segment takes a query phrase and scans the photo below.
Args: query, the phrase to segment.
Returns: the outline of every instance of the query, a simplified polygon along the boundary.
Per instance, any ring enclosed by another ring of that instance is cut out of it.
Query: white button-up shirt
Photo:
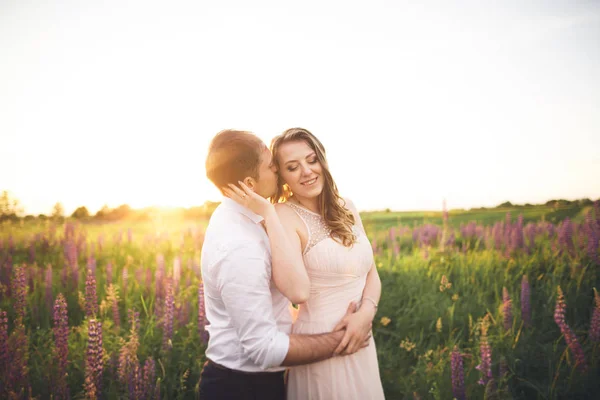
[[[292,320],[289,307],[290,303],[273,284],[271,280],[271,251],[268,236],[260,223],[263,218],[228,198],[224,198],[212,215],[204,237],[201,262],[205,301],[206,315],[208,322],[207,329],[210,335],[206,356],[214,362],[235,370],[250,372],[284,370],[280,366],[288,352]]]

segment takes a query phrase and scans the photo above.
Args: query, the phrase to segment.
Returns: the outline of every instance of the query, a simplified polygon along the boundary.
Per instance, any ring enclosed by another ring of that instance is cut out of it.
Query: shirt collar
[[[228,209],[238,212],[244,215],[255,223],[257,224],[263,221],[263,217],[253,212],[249,209],[239,204],[233,200],[227,197],[223,197],[221,204]]]

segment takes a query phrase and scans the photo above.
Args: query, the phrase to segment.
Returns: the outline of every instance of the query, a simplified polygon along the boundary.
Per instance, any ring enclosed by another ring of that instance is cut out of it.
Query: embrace
[[[292,128],[274,138],[269,149],[262,140],[250,132],[230,130],[220,131],[211,141],[206,161],[206,175],[223,192],[224,198],[213,214],[206,230],[202,253],[202,273],[209,340],[206,352],[207,361],[201,373],[200,399],[321,400],[384,399],[371,329],[381,292],[381,282],[374,262],[372,250],[357,209],[349,199],[341,197],[329,171],[325,150],[320,141],[306,129]]]

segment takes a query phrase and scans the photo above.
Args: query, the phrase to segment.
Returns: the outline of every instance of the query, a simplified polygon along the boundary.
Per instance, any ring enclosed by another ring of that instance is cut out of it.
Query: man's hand
[[[241,188],[241,189],[232,184],[228,184],[229,188],[223,187],[222,189],[224,194],[239,204],[249,209],[256,214],[262,216],[265,220],[270,215],[275,214],[274,206],[265,198],[256,193],[241,181],[237,181]]]
[[[370,341],[373,315],[363,308],[362,311],[357,309],[356,303],[351,302],[343,319],[335,326],[334,331],[345,329],[345,334],[342,340],[334,352],[334,355],[347,355],[352,354],[361,349],[368,346]]]

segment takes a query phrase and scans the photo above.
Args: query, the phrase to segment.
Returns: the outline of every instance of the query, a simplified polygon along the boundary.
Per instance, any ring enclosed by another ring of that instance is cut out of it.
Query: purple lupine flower
[[[165,301],[165,306],[163,318],[163,350],[166,350],[170,349],[170,343],[172,336],[173,332],[174,304],[174,293],[173,286],[171,278],[167,278],[167,285]]]
[[[140,326],[140,321],[139,312],[134,310],[135,309],[129,309],[128,312],[128,318],[130,325],[130,331],[132,334],[137,332]]]
[[[132,234],[132,229],[130,228],[128,228],[127,235],[128,239],[128,243],[131,244],[133,239]]]
[[[53,328],[55,347],[55,371],[56,375],[52,389],[53,395],[56,399],[67,399],[69,395],[66,378],[67,370],[68,348],[68,339],[69,329],[68,325],[67,304],[65,298],[61,292],[55,301],[53,318],[54,322]]]
[[[88,270],[86,281],[86,293],[85,297],[86,301],[86,317],[91,318],[95,316],[98,312],[98,301],[96,287],[96,280],[91,270]]]
[[[491,233],[494,240],[495,249],[497,250],[501,250],[503,242],[503,226],[501,222],[496,222],[493,227],[492,229],[492,233]]]
[[[108,294],[111,302],[111,306],[113,317],[113,321],[116,327],[119,328],[120,326],[120,315],[118,302],[119,300],[118,292],[118,288],[116,287],[112,284],[110,284],[108,290]]]
[[[503,315],[504,329],[507,331],[511,330],[513,321],[512,320],[512,301],[506,287],[503,287]]]
[[[181,276],[181,258],[180,256],[176,256],[173,263],[173,276],[174,292],[178,294],[179,288],[179,284]]]
[[[88,328],[88,343],[86,355],[85,380],[85,388],[86,396],[92,398],[101,398],[101,384],[103,368],[103,351],[102,330],[102,326],[101,322],[90,318]]]
[[[130,399],[141,399],[143,394],[142,392],[143,388],[142,383],[142,372],[139,364],[137,361],[137,357],[134,356],[135,361],[130,365],[129,371],[127,379],[127,386]]]
[[[591,261],[595,263],[599,263],[598,254],[598,247],[600,243],[600,228],[596,226],[596,222],[593,217],[590,210],[586,215],[585,229],[587,236],[587,247],[586,249],[588,257]]]
[[[564,337],[568,347],[571,351],[576,363],[575,367],[582,373],[587,370],[587,365],[584,352],[575,334],[565,320],[566,304],[562,290],[559,285],[558,290],[558,295],[555,310],[554,319],[561,331]]]
[[[121,285],[123,297],[125,299],[127,295],[128,283],[128,269],[127,265],[123,267],[122,274],[122,283]]]
[[[485,386],[493,377],[491,369],[492,361],[491,357],[492,355],[490,346],[488,342],[487,332],[489,324],[488,319],[488,314],[483,319],[481,327],[480,346],[480,356],[481,360],[480,364],[475,367],[482,373],[482,376],[478,383]]]
[[[27,391],[29,379],[28,375],[29,371],[28,366],[29,350],[29,342],[25,327],[21,318],[17,319],[17,320],[12,333],[11,334],[11,346],[9,349],[9,356],[10,362],[8,366],[7,382],[9,387],[8,391],[13,391],[17,393],[23,391]]]
[[[203,282],[200,282],[198,289],[198,327],[200,336],[203,343],[206,344],[208,343],[208,332],[206,329],[206,324],[207,320],[206,319],[205,306],[204,289]]]
[[[113,267],[112,262],[109,261],[106,266],[106,282],[107,284],[111,284],[113,280]]]
[[[458,400],[466,400],[464,378],[464,373],[463,360],[461,355],[457,347],[455,346],[452,352],[451,359],[451,373],[453,396]]]
[[[87,266],[87,270],[91,270],[93,275],[95,276],[96,274],[96,261],[94,257],[93,256],[89,256],[91,257],[88,257]]]
[[[566,217],[559,227],[559,231],[558,238],[561,251],[567,250],[570,256],[574,256],[575,250],[573,239],[573,231],[574,227],[569,217]]]
[[[103,248],[104,240],[104,238],[102,234],[98,236],[97,240],[97,244],[98,252],[101,253]]]
[[[143,370],[143,399],[149,400],[153,398],[153,392],[154,384],[156,379],[155,374],[156,369],[155,362],[152,357],[146,359]]]
[[[8,376],[8,369],[10,361],[9,358],[8,333],[8,320],[6,311],[0,310],[0,376],[4,377]]]
[[[525,327],[531,327],[531,315],[530,292],[530,287],[527,275],[523,275],[521,286],[521,298],[520,296],[521,304],[521,314],[523,322]]]
[[[50,307],[53,302],[53,295],[52,291],[53,287],[53,280],[52,265],[48,264],[45,271],[44,283],[45,289],[45,294],[46,302]]]
[[[18,264],[14,266],[14,273],[13,278],[11,284],[11,294],[15,299],[14,308],[18,317],[22,322],[25,318],[26,312],[26,298],[28,289],[27,280],[25,273],[25,265]]]
[[[589,334],[592,341],[596,342],[600,342],[600,296],[594,287],[594,296],[595,304],[592,317]]]

